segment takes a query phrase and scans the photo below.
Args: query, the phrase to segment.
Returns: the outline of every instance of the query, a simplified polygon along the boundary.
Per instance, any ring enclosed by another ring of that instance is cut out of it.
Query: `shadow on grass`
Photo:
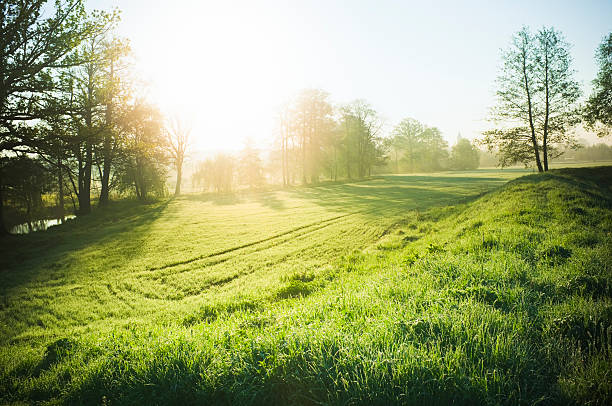
[[[27,234],[6,236],[0,240],[0,296],[4,296],[9,291],[15,287],[27,283],[41,273],[46,272],[51,277],[54,272],[61,270],[61,260],[87,247],[113,240],[117,241],[138,239],[148,234],[150,227],[165,211],[171,199],[161,201],[145,203],[131,200],[127,201],[113,202],[107,207],[98,209],[88,215],[79,217],[64,224],[50,228],[46,231]]]
[[[403,175],[383,176],[382,181],[378,179],[367,182],[296,189],[289,191],[294,197],[313,200],[320,205],[326,207],[349,209],[353,211],[366,211],[379,214],[396,210],[407,210],[459,203],[463,203],[507,182],[506,179],[490,177],[457,177],[435,176]]]

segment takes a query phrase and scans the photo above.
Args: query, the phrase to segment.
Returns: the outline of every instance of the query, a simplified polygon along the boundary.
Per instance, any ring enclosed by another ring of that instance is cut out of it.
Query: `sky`
[[[334,103],[344,103],[364,98],[378,111],[385,123],[384,131],[389,132],[402,118],[411,117],[431,126],[437,126],[452,146],[459,134],[472,140],[491,125],[487,122],[489,108],[494,104],[495,81],[501,62],[501,50],[508,47],[513,34],[526,25],[535,30],[545,25],[561,30],[572,47],[573,66],[586,94],[597,71],[594,53],[603,36],[612,31],[612,1],[541,1],[537,0],[491,1],[455,1],[327,0],[243,1],[173,0],[88,0],[88,8],[108,10],[116,6],[123,11],[118,33],[131,41],[137,73],[149,84],[151,96],[167,115],[177,115],[193,122],[194,149],[238,151],[249,137],[260,148],[269,147],[275,136],[276,116],[280,105],[302,88],[319,88],[329,92]]]

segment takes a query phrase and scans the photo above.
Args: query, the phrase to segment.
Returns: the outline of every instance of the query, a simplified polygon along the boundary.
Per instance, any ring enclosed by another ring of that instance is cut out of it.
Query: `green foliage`
[[[450,158],[450,164],[452,169],[459,170],[472,170],[478,168],[480,160],[480,154],[477,148],[467,139],[462,138],[458,140],[457,144],[452,147]]]
[[[357,183],[241,195],[231,202],[188,196],[146,206],[124,202],[42,234],[33,233],[1,247],[15,256],[0,255],[0,316],[0,391],[3,402],[150,404],[546,404],[609,404],[612,394],[610,338],[612,331],[612,254],[608,240],[612,229],[611,171],[608,167],[558,170],[520,178],[476,199],[483,190],[504,184],[501,172],[485,171],[437,176],[394,176]],[[502,172],[507,179],[525,172]]]
[[[209,158],[202,162],[199,162],[196,170],[193,176],[192,180],[194,187],[199,187],[204,191],[211,189],[218,193],[229,193],[233,190],[235,179],[235,169],[236,163],[234,157],[228,154],[218,153],[213,158]]]
[[[612,33],[609,33],[602,41],[597,50],[596,57],[599,66],[599,70],[596,77],[593,81],[593,92],[587,102],[585,110],[585,117],[587,122],[591,128],[597,130],[598,136],[605,136],[610,134],[612,130]]]
[[[439,170],[444,168],[444,162],[448,156],[447,149],[448,145],[442,136],[440,130],[435,127],[430,128],[411,118],[408,118],[403,120],[393,129],[390,147],[393,151],[394,168],[396,173],[405,172],[411,173],[418,172],[430,172]]]
[[[135,194],[139,200],[147,200],[151,194],[160,198],[167,194],[166,184],[168,156],[163,137],[163,127],[161,114],[155,106],[143,102],[139,102],[130,107],[123,120],[122,124],[126,131],[123,148],[122,166],[116,169],[121,175],[121,187],[125,190],[133,188]]]

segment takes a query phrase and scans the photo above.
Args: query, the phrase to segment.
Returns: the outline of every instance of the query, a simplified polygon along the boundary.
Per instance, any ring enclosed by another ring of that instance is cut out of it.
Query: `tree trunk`
[[[550,109],[549,92],[549,77],[548,72],[549,68],[548,57],[548,49],[546,49],[545,54],[545,117],[543,135],[543,145],[542,147],[543,151],[544,171],[548,171],[548,154],[547,145],[548,129]]]
[[[302,141],[302,183],[305,184],[307,183],[307,178],[306,173],[307,175],[306,156],[306,138],[305,131],[303,128]]]
[[[397,148],[395,151],[395,158],[396,174],[399,174],[399,168],[398,157]]]
[[[3,202],[4,198],[2,182],[2,168],[0,164],[0,236],[3,235],[7,235],[10,233],[9,232],[4,221],[4,217]]]
[[[99,200],[100,205],[107,205],[109,201],[109,186],[110,174],[112,163],[112,150],[111,146],[112,140],[112,123],[113,119],[112,100],[112,96],[108,96],[106,107],[106,114],[105,118],[106,122],[106,131],[104,135],[103,150],[103,172],[101,178],[101,188]],[[112,85],[114,77],[114,62],[111,58],[110,65],[110,81]]]
[[[283,120],[281,120],[281,159],[283,186],[287,186],[286,169],[286,164],[285,145],[286,139],[284,125]]]
[[[84,165],[82,178],[80,186],[79,195],[79,214],[87,214],[91,212],[91,198],[90,194],[91,186],[92,158],[93,160],[93,149],[90,139],[87,140],[86,149],[85,163]]]
[[[100,193],[99,202],[101,206],[107,205],[109,201],[109,191],[110,173],[111,167],[110,150],[108,156],[105,150],[104,154],[105,156],[103,164],[103,170],[101,178],[101,189]],[[104,149],[106,150],[106,139],[105,141]]]
[[[527,55],[525,50],[523,50],[522,59],[524,83],[526,92],[528,107],[529,122],[531,133],[531,139],[534,151],[535,159],[537,167],[539,172],[543,172],[543,168],[540,159],[539,149],[535,132],[534,122],[533,117],[531,96],[527,74]]]
[[[177,174],[175,192],[175,196],[179,196],[181,192],[182,171],[182,159],[179,159],[177,163]]]
[[[91,212],[91,197],[90,193],[91,189],[91,183],[93,159],[93,122],[93,91],[93,68],[90,64],[88,75],[89,81],[87,91],[87,104],[85,108],[86,140],[86,145],[84,169],[82,184],[83,188],[80,190],[79,197],[79,212],[82,214],[87,214]]]
[[[62,167],[62,163],[61,158],[58,158],[58,186],[59,194],[58,199],[59,213],[58,213],[62,223],[65,221],[64,198],[63,179]]]

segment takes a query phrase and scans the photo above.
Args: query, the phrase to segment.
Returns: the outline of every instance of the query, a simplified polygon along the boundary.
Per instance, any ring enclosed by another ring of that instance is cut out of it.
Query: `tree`
[[[425,127],[420,136],[422,149],[419,156],[421,170],[428,171],[437,171],[443,169],[442,161],[448,158],[448,144],[444,139],[440,130],[436,127]]]
[[[599,66],[599,70],[596,77],[593,81],[593,91],[586,104],[585,113],[585,118],[589,127],[597,131],[597,134],[601,137],[608,135],[612,133],[612,31],[601,43],[598,48],[596,55],[596,59]]]
[[[356,162],[358,178],[362,178],[371,173],[371,168],[375,165],[380,164],[384,159],[383,139],[379,137],[382,123],[376,111],[364,100],[355,100],[355,101],[342,107],[341,110],[341,127],[343,128],[347,170],[347,175],[350,180],[352,164]]]
[[[562,153],[561,146],[576,147],[574,136],[567,131],[580,120],[576,103],[581,94],[578,82],[574,80],[569,45],[564,39],[561,33],[552,28],[543,27],[534,35],[525,27],[514,36],[511,47],[503,53],[503,68],[497,80],[498,88],[497,93],[498,103],[492,110],[492,122],[503,124],[504,127],[486,131],[482,142],[491,150],[497,150],[502,166],[519,162],[528,165],[534,161],[540,172],[548,170],[548,160]]]
[[[102,206],[108,204],[111,185],[111,174],[115,156],[119,148],[120,127],[119,123],[120,119],[121,109],[127,104],[127,100],[130,96],[131,84],[127,78],[122,72],[126,70],[127,65],[123,59],[129,55],[131,51],[127,41],[115,38],[107,41],[104,45],[102,63],[103,61],[104,79],[102,91],[102,99],[105,107],[104,126],[102,136],[103,138],[98,160],[99,166],[101,161],[100,178],[100,194],[99,201]]]
[[[136,197],[140,200],[146,201],[151,193],[161,196],[166,194],[166,173],[167,151],[164,146],[163,129],[163,122],[160,111],[154,106],[142,100],[137,100],[126,115],[122,124],[124,128],[125,138],[125,145],[122,153],[123,165],[123,187],[129,187],[133,186]]]
[[[415,119],[407,118],[402,120],[399,124],[395,126],[392,132],[393,137],[397,139],[396,143],[401,146],[403,153],[403,159],[408,165],[408,172],[413,173],[417,166],[417,162],[422,145],[422,141],[421,136],[425,127]]]
[[[67,56],[89,33],[92,27],[84,23],[85,11],[81,0],[56,1],[54,7],[48,7],[49,0],[33,0],[29,1],[5,0],[0,3],[0,153],[17,149],[28,143],[27,134],[24,123],[42,118],[46,113],[40,102],[44,94],[54,90],[55,85],[52,71],[69,63]],[[3,217],[3,193],[4,189],[0,188],[0,233],[6,233]]]
[[[323,155],[323,143],[332,128],[332,107],[328,100],[330,94],[320,89],[304,89],[299,93],[294,101],[294,106],[292,110],[292,128],[295,132],[299,141],[299,145],[301,156],[302,182],[307,184],[309,178],[311,183],[317,183],[321,172]]]
[[[451,168],[455,170],[469,170],[478,168],[480,159],[480,154],[478,149],[466,138],[460,138],[455,146],[453,146],[451,151],[450,160]]]
[[[240,183],[247,185],[251,188],[255,188],[259,186],[263,183],[263,165],[259,153],[253,146],[252,140],[248,139],[247,140],[246,144],[239,157],[239,175]]]
[[[182,173],[182,168],[184,161],[186,152],[190,144],[190,138],[192,127],[186,121],[176,116],[171,118],[165,132],[167,147],[174,165],[177,172],[176,178],[175,195],[176,196],[180,195],[181,191]]]
[[[91,23],[96,29],[92,31],[70,57],[73,62],[72,66],[61,77],[65,101],[65,110],[72,117],[74,132],[74,151],[78,162],[77,175],[77,186],[75,190],[79,203],[79,214],[86,214],[91,212],[91,204],[92,173],[94,166],[94,154],[96,146],[109,130],[108,115],[104,111],[105,107],[109,107],[108,102],[104,96],[105,79],[104,64],[107,34],[113,27],[115,20],[113,16],[98,12]]]
[[[231,192],[234,181],[235,160],[231,155],[219,153],[208,163],[210,184],[218,193],[227,193]]]

